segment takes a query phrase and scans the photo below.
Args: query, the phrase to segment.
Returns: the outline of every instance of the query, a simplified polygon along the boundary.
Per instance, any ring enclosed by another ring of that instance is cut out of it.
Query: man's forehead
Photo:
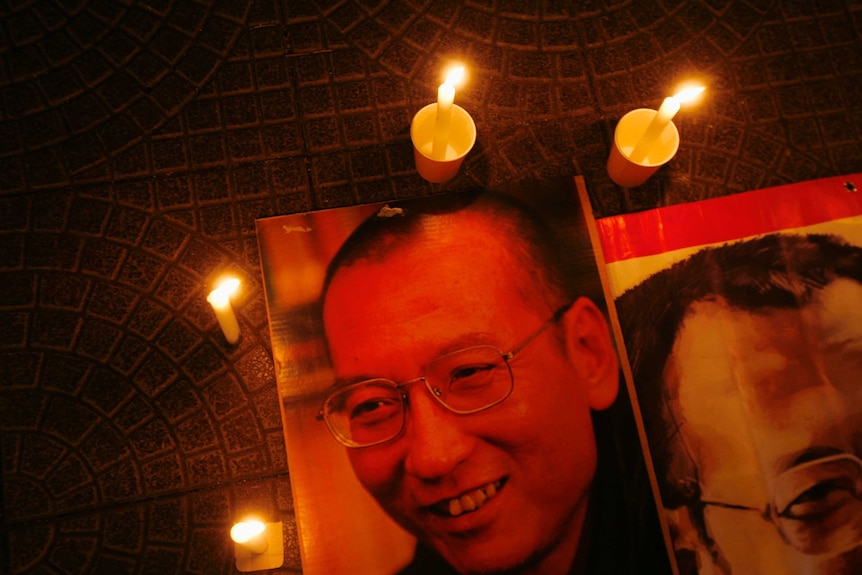
[[[791,337],[802,333],[811,341],[823,345],[840,340],[845,342],[862,340],[862,284],[848,278],[839,278],[822,288],[814,290],[810,301],[796,308],[766,306],[748,309],[729,304],[723,298],[712,298],[699,300],[690,304],[675,339],[675,346],[686,332],[693,332],[700,339],[707,337],[726,337],[731,328],[735,337],[742,339],[759,331],[773,331],[776,337]],[[707,324],[726,328],[711,334],[707,333]]]
[[[394,298],[398,304],[409,305],[414,315],[422,315],[422,310],[429,306],[435,308],[452,299],[499,297],[505,292],[513,291],[519,277],[526,275],[521,266],[514,267],[513,251],[506,239],[494,230],[484,225],[473,225],[464,218],[447,215],[435,218],[410,238],[399,242],[388,242],[384,249],[365,257],[360,256],[341,266],[334,274],[323,302],[325,314],[330,307],[385,305]]]
[[[680,397],[736,395],[748,387],[756,394],[776,398],[818,381],[819,377],[804,375],[809,371],[828,378],[828,372],[850,362],[859,362],[862,357],[862,285],[849,279],[838,279],[815,293],[810,302],[798,309],[766,307],[753,310],[745,310],[730,306],[723,300],[701,300],[691,305],[677,335],[664,372],[664,383],[671,398]]]
[[[423,220],[422,225],[408,233],[399,232],[396,236],[380,231],[382,241],[374,247],[358,251],[349,263],[344,264],[334,273],[333,280],[337,279],[345,270],[350,269],[352,275],[391,273],[408,273],[412,275],[402,277],[402,284],[406,290],[427,277],[421,270],[456,268],[465,262],[493,260],[503,265],[513,252],[513,239],[486,219],[470,217],[466,214],[459,213],[437,216]],[[474,270],[476,274],[488,274],[490,270],[483,268]],[[469,267],[461,274],[473,271]]]

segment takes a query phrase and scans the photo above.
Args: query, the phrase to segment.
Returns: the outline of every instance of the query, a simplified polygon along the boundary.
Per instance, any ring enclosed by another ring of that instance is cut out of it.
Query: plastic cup
[[[609,176],[618,185],[629,188],[641,185],[659,168],[673,158],[679,148],[679,133],[672,121],[667,125],[651,147],[647,156],[643,160],[635,162],[630,159],[631,152],[658,111],[650,109],[636,109],[624,115],[617,124],[607,166]]]
[[[476,143],[476,128],[473,119],[464,109],[457,105],[453,105],[453,115],[450,127],[449,139],[445,159],[441,160],[432,159],[431,150],[436,122],[436,103],[432,103],[419,110],[412,120],[410,133],[413,144],[415,161],[417,170],[424,179],[433,183],[444,183],[452,179],[457,173],[465,157]]]

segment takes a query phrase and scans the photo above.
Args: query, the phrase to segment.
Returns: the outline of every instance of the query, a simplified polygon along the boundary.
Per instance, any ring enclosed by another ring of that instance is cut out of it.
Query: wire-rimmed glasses
[[[783,540],[803,554],[812,555],[836,555],[851,550],[862,543],[862,460],[853,454],[839,453],[801,463],[781,473],[775,478],[772,488],[772,501],[762,508],[717,501],[701,497],[695,499],[701,506],[712,506],[735,510],[760,512],[762,518],[775,526]]]
[[[421,382],[434,399],[451,412],[462,415],[478,413],[501,403],[510,396],[515,386],[510,362],[544,331],[559,320],[572,304],[567,304],[556,311],[553,316],[506,354],[492,346],[484,345],[474,346],[439,356],[427,365],[422,376],[400,383],[384,378],[369,379],[334,389],[327,395],[317,416],[318,420],[323,420],[334,437],[345,446],[352,448],[368,447],[389,441],[400,435],[404,428],[408,403],[406,389],[410,385]]]

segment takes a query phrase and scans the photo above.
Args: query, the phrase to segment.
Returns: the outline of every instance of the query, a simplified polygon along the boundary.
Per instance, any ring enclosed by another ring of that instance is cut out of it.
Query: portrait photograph
[[[623,368],[633,388],[666,521],[679,574],[759,575],[846,574],[862,572],[862,316],[862,199],[857,190],[862,173],[753,191],[596,221],[623,346]]]
[[[477,189],[399,201],[267,217],[256,221],[272,342],[304,574],[330,575],[583,572],[604,574],[671,573],[668,548],[659,515],[607,308],[601,251],[594,250],[595,226],[582,177],[525,182],[495,190]]]

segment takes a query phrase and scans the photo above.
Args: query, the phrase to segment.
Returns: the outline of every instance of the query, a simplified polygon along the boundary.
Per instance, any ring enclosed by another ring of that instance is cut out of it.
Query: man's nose
[[[466,416],[456,414],[448,410],[429,394],[428,390],[422,386],[415,386],[409,392],[405,438],[408,444],[404,470],[409,474],[427,481],[440,479],[452,473],[457,466],[469,456],[476,438],[464,429],[463,423]]]

